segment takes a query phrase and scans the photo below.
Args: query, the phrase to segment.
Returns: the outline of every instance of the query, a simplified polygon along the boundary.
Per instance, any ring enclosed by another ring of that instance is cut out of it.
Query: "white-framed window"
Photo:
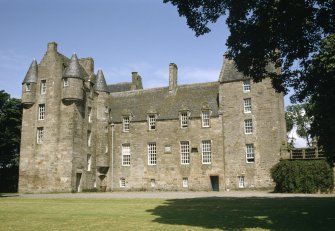
[[[128,143],[126,144],[122,144],[122,166],[130,166],[131,153],[130,150],[130,144]]]
[[[180,144],[180,150],[181,160],[181,164],[189,164],[190,162],[190,148],[189,141],[181,141]]]
[[[250,92],[251,88],[250,80],[244,80],[243,83],[243,92]]]
[[[39,104],[38,111],[38,120],[44,120],[45,116],[45,104]]]
[[[64,78],[63,81],[63,85],[64,87],[68,87],[69,85],[68,78]]]
[[[203,140],[202,143],[202,164],[211,164],[211,141],[209,140]]]
[[[90,130],[88,130],[87,133],[87,143],[88,147],[91,147],[91,138],[92,134]]]
[[[183,188],[187,188],[188,186],[188,178],[187,177],[183,177],[182,182],[182,186]]]
[[[90,107],[88,107],[88,122],[91,123],[92,121],[92,108]]]
[[[157,161],[156,143],[149,143],[148,146],[148,165],[156,165]]]
[[[245,134],[252,134],[253,130],[252,121],[252,119],[246,119],[245,121],[244,119],[244,124]]]
[[[47,89],[46,84],[46,80],[41,80],[40,91],[40,93],[41,95],[46,93],[46,87]]]
[[[37,130],[37,144],[39,144],[43,143],[44,128],[42,127],[38,127]]]
[[[30,83],[26,83],[25,86],[25,90],[26,92],[30,92],[31,90],[31,84]]]
[[[91,154],[87,154],[87,171],[91,171],[92,158]]]
[[[126,181],[124,177],[121,177],[120,180],[120,187],[122,188],[126,187]]]
[[[149,130],[155,130],[156,128],[156,116],[151,114],[149,115],[148,116],[148,122]]]
[[[129,116],[124,116],[123,119],[123,132],[129,132],[130,126],[130,120]]]
[[[202,120],[202,127],[208,127],[210,126],[209,115],[210,115],[209,111],[202,111],[202,116],[201,114]]]
[[[246,162],[249,163],[253,163],[255,162],[254,149],[254,145],[252,144],[246,144]]]
[[[251,113],[252,108],[251,105],[251,98],[247,98],[245,99],[244,100],[244,113]]]
[[[188,126],[188,113],[186,112],[181,112],[180,114],[180,118],[181,128],[187,128]]]
[[[155,179],[151,179],[150,181],[151,187],[155,187],[156,185]]]
[[[244,188],[245,187],[245,183],[244,176],[239,176],[238,179],[238,184],[239,188]]]

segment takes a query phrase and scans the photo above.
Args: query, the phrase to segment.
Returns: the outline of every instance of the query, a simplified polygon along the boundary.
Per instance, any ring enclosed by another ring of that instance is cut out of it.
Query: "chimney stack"
[[[49,42],[48,45],[47,51],[50,52],[57,52],[57,43],[55,42]]]
[[[175,93],[174,92],[176,91],[177,87],[177,82],[178,68],[176,64],[172,63],[170,63],[169,66],[169,92]]]

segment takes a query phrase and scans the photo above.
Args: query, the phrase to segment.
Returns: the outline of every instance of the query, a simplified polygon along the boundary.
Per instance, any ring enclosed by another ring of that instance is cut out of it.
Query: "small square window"
[[[41,95],[46,93],[46,80],[41,80],[40,91]]]
[[[122,188],[126,187],[126,182],[125,178],[121,177],[123,178],[120,178],[120,187]]]
[[[26,83],[25,87],[25,91],[28,92],[32,91],[31,90],[31,84],[30,83]]]

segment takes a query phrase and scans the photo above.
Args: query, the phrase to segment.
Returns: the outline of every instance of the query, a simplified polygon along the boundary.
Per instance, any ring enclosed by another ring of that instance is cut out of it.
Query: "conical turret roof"
[[[69,66],[64,70],[63,77],[70,78],[78,78],[83,79],[84,77],[83,72],[82,74],[82,69],[80,65],[76,54],[74,53],[71,58],[70,63],[69,61]]]
[[[37,83],[37,70],[38,68],[37,61],[34,59],[31,64],[29,69],[23,81],[23,83]]]
[[[96,91],[108,92],[108,90],[104,75],[101,69],[99,69],[97,75],[96,79],[95,86],[94,86]]]

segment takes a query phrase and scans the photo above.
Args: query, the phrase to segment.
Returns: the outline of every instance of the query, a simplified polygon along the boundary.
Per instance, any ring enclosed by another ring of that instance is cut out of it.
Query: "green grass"
[[[335,224],[335,198],[278,198],[274,199],[268,198],[205,198],[165,200],[161,199],[33,199],[0,197],[0,230],[334,230]]]

